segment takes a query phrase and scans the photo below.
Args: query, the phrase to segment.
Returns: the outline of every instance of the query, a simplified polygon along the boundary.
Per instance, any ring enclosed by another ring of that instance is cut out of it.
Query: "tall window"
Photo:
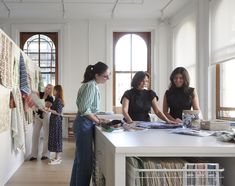
[[[230,81],[235,79],[235,75],[234,71],[235,67],[235,59],[234,59],[221,64],[217,64],[216,69],[216,88],[217,92],[216,99],[216,114],[217,118],[235,120],[235,95],[234,97],[235,91],[235,87]]]
[[[114,87],[114,95],[113,106],[117,107],[121,106],[120,101],[122,96],[125,91],[131,88],[131,80],[134,75],[137,71],[146,71],[150,74],[150,32],[133,33],[113,32],[114,44],[114,83],[113,81]]]
[[[196,87],[196,34],[195,23],[194,19],[190,18],[185,21],[181,25],[176,27],[174,30],[174,43],[173,47],[174,55],[174,66],[177,67],[181,66],[186,68],[188,71],[190,75],[190,86]]]
[[[58,80],[58,46],[57,48],[58,40],[58,34],[56,33],[21,33],[20,38],[21,36],[21,43],[20,45],[22,49],[32,60],[33,61],[37,63],[41,70],[41,72],[43,80],[45,86],[49,83],[54,85],[57,84]]]
[[[235,76],[234,72],[235,66],[235,14],[234,9],[235,5],[235,1],[231,0],[225,0],[221,1],[210,1],[210,18],[211,26],[210,30],[211,44],[210,42],[211,50],[211,64],[216,66],[216,118],[222,119],[235,120],[235,99],[234,95],[235,93],[235,89],[233,83]]]

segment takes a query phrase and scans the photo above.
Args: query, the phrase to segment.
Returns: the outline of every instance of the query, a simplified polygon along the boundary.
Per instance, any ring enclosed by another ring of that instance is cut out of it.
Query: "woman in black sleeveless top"
[[[151,90],[147,90],[146,87],[148,86],[149,78],[149,74],[145,72],[141,71],[138,71],[133,78],[131,83],[132,89],[126,91],[122,97],[121,100],[123,116],[127,123],[131,123],[134,121],[150,121],[150,117],[149,114],[152,106],[153,110],[158,117],[168,123],[175,123],[169,119],[159,110],[157,105],[158,97],[155,92]]]
[[[182,122],[182,114],[183,110],[191,110],[192,107],[194,111],[195,110],[200,110],[198,96],[195,89],[189,86],[190,83],[188,71],[185,68],[181,67],[177,67],[172,73],[170,77],[170,81],[171,81],[169,89],[165,92],[163,104],[163,111],[167,118],[173,120],[177,122]]]

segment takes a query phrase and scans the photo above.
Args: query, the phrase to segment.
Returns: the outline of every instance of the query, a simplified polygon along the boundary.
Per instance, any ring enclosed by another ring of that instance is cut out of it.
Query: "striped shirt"
[[[80,88],[77,95],[77,99],[76,103],[78,108],[78,110],[81,114],[82,115],[96,114],[99,110],[100,104],[100,94],[99,89],[95,80],[91,80],[91,81],[84,83]]]

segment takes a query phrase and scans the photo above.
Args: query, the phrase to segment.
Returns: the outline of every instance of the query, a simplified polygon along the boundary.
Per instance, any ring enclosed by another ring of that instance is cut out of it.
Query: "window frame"
[[[221,112],[226,111],[235,111],[235,108],[233,107],[222,107],[221,104],[221,99],[220,101],[221,93],[220,95],[221,86],[220,82],[221,78],[221,69],[220,64],[216,64],[216,119],[220,119],[225,120],[235,121],[235,117],[225,117],[220,115]]]
[[[58,32],[20,32],[20,47],[22,50],[23,52],[23,48],[27,40],[31,37],[35,35],[44,35],[48,37],[54,42],[55,48],[55,54],[56,52],[55,57],[56,57],[55,62],[55,67],[52,68],[55,68],[55,84],[58,84],[58,71],[59,73],[58,64],[58,55],[59,57],[58,52]],[[39,52],[38,61],[40,62],[41,55],[40,54],[40,46],[39,48]],[[45,73],[48,74],[52,74],[50,73]]]
[[[116,73],[135,73],[138,71],[116,71],[115,66],[115,51],[116,45],[120,38],[124,36],[124,35],[131,34],[135,34],[139,36],[145,41],[147,48],[147,73],[149,73],[150,77],[151,77],[151,32],[113,32],[113,107],[117,107],[117,105],[115,105],[116,95]],[[151,78],[150,79],[149,84],[151,89]]]

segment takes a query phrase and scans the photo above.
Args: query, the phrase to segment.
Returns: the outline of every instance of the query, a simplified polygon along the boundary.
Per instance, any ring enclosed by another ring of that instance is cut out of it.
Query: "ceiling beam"
[[[166,4],[160,11],[161,12],[160,21],[164,21],[165,17],[164,12],[173,1],[174,0],[169,0]]]
[[[1,1],[8,12],[8,19],[11,15],[11,11],[7,4],[6,4],[5,0],[3,0]]]
[[[52,1],[48,1],[32,0],[23,1],[25,0],[20,0],[18,1],[10,1],[6,3],[11,4],[21,3],[30,4],[59,4],[62,2],[58,1],[59,2]],[[100,4],[107,5],[112,5],[113,3],[114,2],[101,1],[103,2],[98,1],[100,2],[94,2],[82,0],[80,1],[69,1],[65,0],[64,3],[65,4],[90,4],[97,5],[95,4],[100,5]],[[126,2],[119,2],[119,4],[134,4],[138,5],[143,4],[144,0],[137,0],[135,1],[129,0],[129,3],[128,1]]]
[[[64,0],[61,0],[62,8],[62,15],[64,19],[65,16],[65,9]]]
[[[115,10],[118,4],[119,0],[116,0],[116,1],[113,7],[111,14],[111,18],[114,18]]]

